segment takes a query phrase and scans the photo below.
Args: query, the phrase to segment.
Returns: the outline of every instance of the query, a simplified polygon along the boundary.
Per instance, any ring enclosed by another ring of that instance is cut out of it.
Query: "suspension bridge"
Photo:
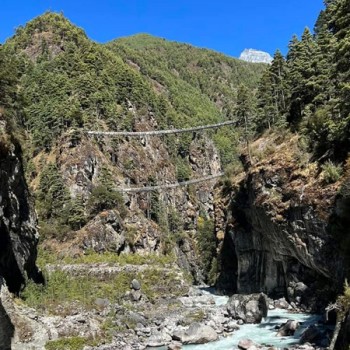
[[[113,136],[136,137],[153,136],[157,136],[173,134],[178,134],[192,132],[201,131],[209,129],[215,129],[235,124],[238,122],[234,121],[227,121],[224,122],[208,125],[192,127],[193,128],[176,129],[160,130],[142,131],[138,132],[122,131],[87,131],[87,135],[104,136]]]
[[[137,131],[133,132],[129,131],[86,131],[87,134],[91,136],[98,136],[121,137],[134,137],[157,136],[175,134],[179,134],[193,132],[197,132],[211,129],[215,129],[236,124],[238,121],[229,121],[213,124],[180,129],[157,130],[145,131]],[[116,188],[116,191],[123,193],[140,193],[144,192],[148,193],[154,191],[171,189],[179,187],[183,187],[195,184],[211,181],[221,177],[225,174],[221,172],[217,174],[209,175],[198,178],[176,183],[151,186],[138,187]]]

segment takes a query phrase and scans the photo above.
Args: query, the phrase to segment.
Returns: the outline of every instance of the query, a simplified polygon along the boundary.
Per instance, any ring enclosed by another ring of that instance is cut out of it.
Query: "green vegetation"
[[[150,254],[146,255],[134,254],[120,254],[120,255],[110,252],[106,252],[102,254],[92,251],[88,251],[83,255],[75,257],[63,256],[59,256],[54,252],[48,249],[39,248],[37,263],[42,269],[45,269],[46,264],[87,264],[106,263],[115,264],[122,266],[129,264],[132,265],[145,265],[165,267],[174,263],[175,259],[174,255],[164,255]]]
[[[162,268],[157,265],[151,266],[138,272],[131,272],[126,270],[122,270],[115,274],[105,275],[101,276],[97,275],[86,275],[84,274],[76,276],[59,270],[54,271],[46,275],[46,286],[38,285],[30,281],[24,291],[22,292],[21,297],[27,305],[36,309],[47,312],[51,314],[67,314],[74,308],[84,307],[84,309],[95,309],[99,307],[95,304],[96,298],[103,298],[115,303],[122,303],[128,300],[126,296],[126,292],[130,291],[130,283],[135,278],[141,282],[142,286],[142,292],[151,302],[165,295],[180,296],[186,292],[186,284],[182,283],[183,275],[174,270],[169,270]]]
[[[199,254],[204,275],[208,283],[211,285],[215,284],[216,280],[217,265],[216,252],[216,240],[214,232],[214,223],[212,219],[200,217],[198,219],[197,229],[199,252]]]
[[[292,129],[302,133],[308,138],[310,147],[317,156],[344,162],[349,150],[350,142],[350,98],[349,90],[350,64],[348,47],[350,40],[348,5],[347,0],[335,0],[326,2],[326,9],[321,12],[315,27],[315,35],[311,34],[310,30],[306,28],[300,40],[295,36],[291,40],[288,53],[285,60],[277,50],[272,64],[261,80],[258,95],[257,129],[261,130],[275,126],[284,125],[288,122]],[[336,181],[337,174],[333,174],[327,181]]]
[[[327,311],[328,312],[332,310],[336,311],[337,318],[336,323],[335,329],[331,341],[330,345],[328,349],[333,350],[334,350],[341,327],[346,318],[349,314],[350,310],[350,287],[347,281],[345,281],[343,294],[338,296],[338,297],[335,303],[328,306]]]
[[[133,66],[137,66],[141,73],[149,80],[153,87],[165,100],[169,102],[166,119],[160,121],[160,127],[165,128],[171,125],[179,128],[214,123],[235,118],[236,113],[237,90],[239,83],[243,84],[253,91],[266,67],[262,64],[252,64],[237,60],[209,50],[196,48],[189,45],[169,41],[145,34],[142,34],[116,40],[106,45],[114,52],[121,56],[123,60]],[[235,157],[235,147],[239,138],[237,132],[231,128],[219,132],[213,137],[222,157],[224,167]]]
[[[336,165],[332,162],[331,161],[327,161],[322,165],[323,177],[324,181],[327,183],[333,183],[339,180],[342,174],[342,167],[338,165]]]
[[[116,302],[121,299],[130,288],[130,283],[133,277],[130,273],[125,272],[121,272],[113,276],[106,277],[102,279],[98,276],[71,276],[67,273],[59,271],[55,271],[46,276],[46,286],[38,285],[30,281],[21,295],[26,304],[31,307],[54,314],[64,314],[70,310],[72,306],[78,307],[82,306],[87,309],[96,308],[95,302],[96,298],[107,298]]]
[[[155,89],[166,95],[176,110],[176,119],[169,115],[172,119],[167,121],[167,126],[172,123],[176,126],[202,124],[219,121],[219,118],[230,119],[234,114],[234,110],[237,86],[231,85],[235,82],[242,83],[252,88],[257,84],[259,77],[265,69],[265,65],[254,65],[231,58],[209,50],[196,48],[186,44],[172,42],[145,34],[142,34],[116,40],[107,45],[127,62],[131,62],[139,67],[141,73],[151,81]]]
[[[57,340],[53,340],[46,343],[45,348],[47,350],[81,350],[86,346],[97,346],[99,341],[92,339],[80,337],[70,337],[68,338],[61,338]]]
[[[160,128],[187,127],[223,121],[234,118],[236,111],[237,87],[240,82],[253,90],[267,65],[251,64],[211,51],[144,35],[120,39],[105,45],[100,45],[89,40],[83,30],[75,26],[61,14],[48,12],[16,30],[16,34],[0,47],[0,107],[5,107],[10,120],[21,130],[26,130],[25,157],[28,161],[26,168],[28,178],[34,185],[42,238],[55,238],[61,240],[75,235],[71,232],[79,230],[94,216],[104,210],[116,209],[123,219],[127,214],[123,196],[115,190],[115,171],[112,164],[107,162],[99,172],[98,180],[91,189],[91,193],[74,196],[68,191],[61,165],[55,162],[56,157],[51,157],[59,148],[63,141],[68,141],[76,148],[83,140],[82,129],[119,130],[133,130],[135,119],[152,115]],[[164,141],[176,167],[177,181],[186,181],[192,177],[192,170],[189,161],[189,149],[194,135],[188,134],[168,137]],[[162,243],[165,251],[170,250],[171,241],[167,233],[183,229],[178,217],[167,211],[158,193],[153,193],[151,199],[150,218],[159,224],[164,232]],[[224,168],[237,159],[236,150],[239,143],[239,132],[230,127],[216,132],[208,131],[208,136],[213,139],[219,150]],[[138,167],[132,159],[126,159],[124,168],[131,171]],[[101,149],[107,146],[102,140],[97,140],[96,145]],[[132,245],[133,237],[131,229],[128,239]],[[39,153],[42,161],[33,161]],[[114,141],[110,148],[116,148],[118,141]]]

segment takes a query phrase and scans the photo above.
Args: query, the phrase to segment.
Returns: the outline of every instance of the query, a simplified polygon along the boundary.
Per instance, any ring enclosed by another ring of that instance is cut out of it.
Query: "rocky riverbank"
[[[80,338],[84,338],[84,350],[105,350],[109,349],[140,350],[151,348],[170,349],[193,349],[216,349],[225,350],[229,344],[231,350],[239,341],[252,338],[251,342],[239,343],[242,350],[267,349],[266,344],[275,345],[279,342],[283,345],[290,344],[290,348],[304,337],[303,342],[309,344],[299,349],[307,350],[316,348],[320,341],[325,334],[323,328],[316,328],[320,317],[313,317],[304,314],[300,315],[302,305],[290,304],[284,299],[272,301],[263,294],[223,296],[212,294],[208,290],[186,285],[182,285],[182,293],[165,293],[155,300],[150,300],[145,293],[143,280],[132,279],[128,290],[123,297],[123,302],[113,303],[110,299],[96,298],[92,307],[84,310],[72,307],[68,315],[44,315],[23,306],[17,306],[17,312],[22,315],[36,332],[26,345],[34,349],[43,349],[43,344],[62,344],[63,338],[73,342]],[[274,338],[275,342],[257,345],[259,339],[265,340]],[[257,332],[265,337],[255,339]],[[288,317],[294,317],[297,321],[289,322]],[[105,267],[99,266],[101,276]],[[178,270],[180,280],[182,270]],[[246,348],[241,344],[251,344]],[[72,269],[72,273],[76,273],[77,269]],[[126,266],[127,271],[132,267]],[[109,271],[115,271],[109,267]]]

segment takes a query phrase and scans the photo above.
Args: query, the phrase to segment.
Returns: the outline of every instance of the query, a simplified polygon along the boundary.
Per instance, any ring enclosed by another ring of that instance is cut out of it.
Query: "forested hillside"
[[[348,1],[326,1],[326,9],[321,12],[315,26],[314,35],[307,27],[300,39],[295,36],[290,40],[288,53],[285,59],[277,50],[272,64],[261,80],[258,96],[258,128],[262,130],[276,125],[288,123],[292,130],[300,132],[307,137],[316,156],[326,159],[331,158],[337,161],[344,161],[349,151],[350,129],[349,86],[349,75],[350,67],[349,58],[350,26],[349,5]]]
[[[216,174],[233,163],[237,164],[242,123],[237,122],[236,126],[201,135],[185,135],[139,141],[124,139],[96,139],[87,137],[84,130],[129,131],[188,127],[235,119],[239,86],[246,86],[250,96],[254,96],[257,83],[266,69],[266,65],[248,63],[211,51],[144,35],[120,39],[105,45],[95,43],[88,39],[83,30],[73,25],[63,15],[48,12],[17,29],[15,35],[1,47],[2,70],[1,93],[5,114],[15,124],[24,144],[27,177],[36,199],[43,241],[47,238],[63,239],[80,237],[73,232],[93,232],[91,224],[98,214],[106,210],[117,210],[125,225],[135,210],[129,199],[117,193],[116,188],[131,184],[142,186],[168,182],[184,181],[205,175]],[[184,211],[176,207],[187,195],[185,189],[169,199],[176,208],[170,210],[160,192],[152,195],[151,200],[140,194],[136,205],[147,226],[163,232],[155,234],[157,242],[163,235],[161,246],[165,250],[167,239],[164,231],[188,232],[196,227],[199,210],[207,221],[213,219],[207,209],[208,197],[199,206],[198,191],[188,200],[198,207],[190,220]],[[122,226],[122,231],[128,236],[127,249],[137,250],[136,237],[131,228]],[[124,243],[116,250],[126,249]]]

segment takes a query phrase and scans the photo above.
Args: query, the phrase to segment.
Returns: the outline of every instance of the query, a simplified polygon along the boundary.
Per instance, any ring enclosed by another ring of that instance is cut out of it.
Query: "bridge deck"
[[[133,137],[152,136],[163,135],[174,134],[178,134],[190,132],[200,131],[208,129],[215,129],[230,125],[236,124],[236,121],[227,121],[225,122],[215,124],[200,126],[190,128],[180,129],[159,130],[143,131],[139,132],[119,131],[86,131],[87,135],[116,136],[129,136]]]
[[[222,173],[214,175],[210,175],[200,178],[171,184],[167,184],[152,186],[139,187],[121,188],[116,188],[116,191],[126,193],[148,192],[150,192],[165,189],[170,189],[189,185],[198,183],[205,182],[216,179],[223,176],[225,174],[223,173]]]

